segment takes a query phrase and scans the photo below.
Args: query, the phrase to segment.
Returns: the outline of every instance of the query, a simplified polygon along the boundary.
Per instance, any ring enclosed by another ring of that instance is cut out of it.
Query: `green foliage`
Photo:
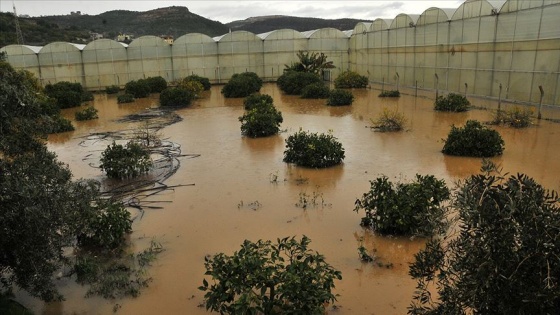
[[[92,92],[88,91],[84,91],[82,94],[81,99],[82,102],[92,101],[94,100],[94,96]]]
[[[321,134],[308,132],[300,130],[299,132],[289,136],[286,140],[286,149],[284,153],[283,161],[287,163],[294,163],[300,166],[316,168],[323,168],[333,166],[341,163],[345,156],[344,150],[342,146],[332,134]]]
[[[119,86],[117,85],[112,85],[105,88],[106,94],[117,94],[120,90]]]
[[[507,110],[498,110],[495,115],[493,121],[490,123],[500,125],[507,125],[516,128],[524,128],[529,126],[532,122],[532,116],[533,112],[530,108],[526,108],[522,109],[517,106]]]
[[[98,117],[97,112],[98,114],[98,110],[92,106],[88,106],[82,110],[75,113],[75,119],[79,121],[97,119]]]
[[[341,273],[328,264],[322,255],[309,249],[310,239],[303,235],[301,241],[291,238],[278,239],[276,243],[260,240],[255,243],[245,240],[239,251],[230,256],[221,253],[205,259],[206,275],[211,277],[214,282],[210,284],[205,278],[199,289],[206,292],[204,298],[206,309],[224,314],[324,314],[326,302],[332,303],[336,301],[336,296],[330,292],[335,286],[334,279],[342,280]]]
[[[313,83],[306,86],[302,89],[301,96],[302,98],[313,99],[321,99],[328,98],[330,94],[330,90],[328,86],[321,82],[316,82],[318,83]]]
[[[145,79],[145,80],[148,85],[150,89],[150,93],[160,93],[167,88],[167,82],[163,77],[159,76],[154,76],[156,77],[149,77]]]
[[[226,98],[231,98],[246,97],[254,93],[259,91],[262,86],[263,80],[259,78],[257,74],[253,72],[246,72],[242,73],[238,73],[234,74],[226,85],[222,88],[222,92]]]
[[[122,203],[112,202],[104,202],[99,204],[96,217],[91,219],[87,229],[78,236],[78,242],[79,246],[83,246],[91,248],[115,249],[124,245],[125,239],[124,240],[125,235],[132,232],[130,214],[126,209]]]
[[[368,84],[368,78],[357,73],[353,71],[345,71],[336,78],[334,82],[336,88],[366,88]]]
[[[446,96],[438,96],[435,101],[435,105],[434,109],[437,111],[463,112],[468,110],[471,104],[470,103],[465,96],[458,94],[450,93]]]
[[[195,98],[199,96],[204,90],[204,86],[199,81],[186,78],[182,79],[184,80],[180,80],[177,84],[177,87],[180,88],[190,91],[195,97]]]
[[[331,90],[327,101],[327,105],[334,106],[338,106],[351,105],[354,99],[354,98],[351,92],[347,90],[337,89]]]
[[[476,120],[468,120],[463,128],[458,128],[453,125],[448,135],[447,139],[444,139],[444,146],[442,150],[444,154],[460,156],[481,157],[490,157],[500,155],[503,153],[504,147],[504,142],[501,136],[497,131],[489,129]]]
[[[316,74],[318,75],[323,69],[334,68],[333,61],[327,61],[327,56],[323,53],[311,52],[300,50],[297,54],[299,61],[291,64],[292,65],[285,65],[285,69],[284,72],[296,71],[297,72],[304,72]]]
[[[46,131],[50,134],[66,132],[75,130],[74,126],[73,126],[71,121],[63,117],[59,114],[51,116],[45,118],[46,123],[48,127]]]
[[[182,107],[189,106],[195,98],[196,96],[192,91],[186,88],[176,87],[170,87],[161,92],[160,97],[160,105],[164,107]],[[190,83],[198,83],[192,81]]]
[[[276,109],[272,103],[267,103],[266,96],[261,100],[261,104],[254,107],[246,112],[243,116],[239,117],[239,121],[242,123],[241,128],[242,134],[253,138],[270,136],[278,133],[280,129],[279,127],[283,120],[281,112]]]
[[[417,280],[417,289],[408,314],[556,314],[560,308],[560,254],[560,211],[558,193],[545,189],[533,179],[523,174],[513,176],[501,175],[495,165],[485,161],[483,165],[483,173],[474,175],[459,183],[452,205],[458,223],[454,230],[455,236],[449,239],[435,239],[429,242],[424,250],[415,255],[415,261],[410,267],[409,274]],[[431,299],[435,292],[439,299]]]
[[[316,83],[322,83],[320,76],[314,73],[308,72],[287,71],[282,74],[277,80],[277,84],[281,90],[285,93],[289,95],[301,95],[304,87],[311,84]]]
[[[194,81],[198,82],[203,86],[204,90],[210,90],[211,86],[210,80],[208,78],[204,77],[194,74],[193,74],[184,78],[184,80],[189,81]]]
[[[13,300],[13,296],[9,294],[4,294],[0,293],[0,314],[9,315],[34,315],[34,313],[27,309],[19,303]]]
[[[400,97],[400,91],[396,90],[384,90],[386,91],[382,91],[379,95],[379,97]]]
[[[130,103],[135,101],[134,95],[126,93],[125,94],[119,95],[117,97],[117,103],[121,104],[122,103]]]
[[[245,98],[244,102],[244,106],[245,110],[250,110],[256,107],[271,105],[273,105],[273,99],[270,95],[266,94],[262,94],[254,93]]]
[[[83,100],[85,91],[80,83],[73,83],[66,81],[62,81],[54,84],[47,84],[45,87],[45,94],[50,97],[56,100],[56,104],[61,108],[69,108],[79,106]]]
[[[444,181],[436,179],[433,175],[422,176],[417,174],[415,181],[408,183],[400,183],[392,184],[385,175],[370,182],[371,186],[370,191],[364,193],[361,199],[356,200],[354,211],[365,210],[365,216],[361,221],[361,225],[371,227],[381,234],[386,235],[399,235],[430,236],[445,233],[446,208],[441,204],[450,197],[450,193]]]
[[[372,124],[371,128],[375,129],[382,132],[386,132],[399,131],[403,129],[407,121],[403,114],[399,112],[395,109],[396,110],[391,110],[387,108],[384,108],[383,111],[376,120],[371,120]]]
[[[123,146],[114,142],[102,152],[100,168],[111,178],[117,178],[122,179],[124,178],[135,177],[148,172],[152,165],[149,152],[142,146],[134,142],[129,142],[124,146]]]
[[[137,80],[134,80],[130,81],[125,84],[125,93],[133,95],[136,98],[144,98],[149,96],[151,92],[151,88],[146,79],[141,79]]]

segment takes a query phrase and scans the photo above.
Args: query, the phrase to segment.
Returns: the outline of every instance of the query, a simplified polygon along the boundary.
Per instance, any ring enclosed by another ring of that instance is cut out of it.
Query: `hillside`
[[[303,31],[332,27],[341,30],[352,30],[359,21],[354,19],[343,19],[333,20],[284,16],[271,16],[253,17],[243,20],[223,24],[217,21],[210,20],[189,11],[187,7],[174,6],[142,12],[119,10],[109,11],[98,15],[76,14],[23,18],[19,18],[25,44],[41,46],[51,42],[62,41],[85,44],[92,40],[90,32],[102,34],[104,38],[116,38],[117,34],[124,33],[139,37],[145,35],[171,35],[177,38],[188,33],[201,33],[213,37],[225,34],[229,31],[244,30],[257,34],[287,28]],[[17,43],[13,13],[0,13],[0,47]]]
[[[253,17],[243,20],[234,21],[226,24],[232,31],[243,30],[251,32],[256,34],[269,32],[275,30],[287,28],[299,31],[306,31],[330,27],[338,29],[342,31],[349,30],[353,30],[357,23],[362,22],[361,20],[351,19],[338,19],[334,20],[315,18],[309,18],[276,15],[272,16],[267,16]]]

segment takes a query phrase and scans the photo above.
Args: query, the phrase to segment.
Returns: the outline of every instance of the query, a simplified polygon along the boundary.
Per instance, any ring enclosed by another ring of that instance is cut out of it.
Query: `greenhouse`
[[[324,79],[332,82],[340,72],[350,69],[368,77],[371,84],[399,85],[404,87],[453,92],[537,104],[560,105],[560,0],[513,0],[504,1],[470,0],[453,9],[431,7],[418,16],[402,13],[390,20],[376,19],[369,23],[360,22],[351,30],[342,31],[332,28],[327,28],[302,32],[284,28],[259,35],[239,30],[213,38],[200,34],[184,34],[171,45],[155,35],[137,38],[127,47],[110,40],[96,40],[86,46],[59,42],[51,43],[41,48],[16,45],[10,45],[0,49],[7,53],[7,60],[17,69],[26,69],[38,75],[43,84],[66,81],[83,83],[87,89],[94,90],[113,84],[124,85],[127,81],[152,76],[161,76],[170,81],[192,74],[197,74],[208,78],[214,83],[225,83],[233,74],[248,71],[254,72],[266,80],[274,80],[282,73],[284,66],[297,60],[297,51],[304,50],[325,54],[336,67],[325,72]]]
[[[264,40],[264,63],[263,80],[273,80],[283,73],[285,65],[289,65],[296,60],[298,51],[307,50],[307,38],[300,32],[290,29],[282,29],[256,35]]]
[[[173,73],[173,79],[177,80],[193,74],[208,78],[212,81],[217,81],[218,75],[217,71],[219,67],[217,44],[212,38],[206,35],[198,33],[190,33],[182,36],[175,40],[172,47]]]
[[[151,77],[161,76],[168,81],[173,80],[173,71],[171,53],[171,46],[161,38],[156,36],[142,36],[132,41],[127,49],[128,57],[129,80],[136,80]]]
[[[99,90],[105,87],[114,85],[121,86],[129,81],[128,64],[126,45],[109,39],[101,39],[92,42],[85,46],[82,52],[84,75],[84,82],[85,86]]]
[[[86,45],[81,45],[62,42],[54,42],[42,47],[38,54],[38,58],[41,76],[40,79],[43,85],[56,83],[62,81],[66,81],[84,84],[83,79],[84,75],[83,70],[83,64],[81,50]]]

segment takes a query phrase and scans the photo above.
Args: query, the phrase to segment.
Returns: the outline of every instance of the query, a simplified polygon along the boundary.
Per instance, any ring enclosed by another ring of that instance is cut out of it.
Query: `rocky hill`
[[[205,18],[189,11],[188,7],[173,6],[142,12],[119,10],[110,11],[97,15],[91,15],[74,13],[67,15],[46,16],[26,18],[20,17],[19,21],[22,31],[25,44],[41,46],[53,41],[63,41],[77,43],[86,43],[94,39],[91,32],[101,34],[105,38],[115,39],[119,33],[131,34],[135,37],[146,35],[171,35],[177,38],[188,33],[201,33],[213,37],[225,34],[229,31],[244,30],[257,34],[287,28],[304,31],[328,27],[332,27],[341,30],[351,30],[360,21],[353,19],[343,19],[333,20],[284,16],[268,16],[254,17],[225,24]],[[0,47],[17,43],[14,17],[12,13],[0,13]]]
[[[249,31],[256,34],[263,33],[279,29],[287,28],[299,31],[306,31],[329,27],[338,29],[342,31],[354,29],[355,25],[363,21],[354,19],[336,19],[332,20],[328,19],[296,17],[277,15],[267,16],[253,17],[243,20],[234,21],[226,24],[232,31],[241,30]]]

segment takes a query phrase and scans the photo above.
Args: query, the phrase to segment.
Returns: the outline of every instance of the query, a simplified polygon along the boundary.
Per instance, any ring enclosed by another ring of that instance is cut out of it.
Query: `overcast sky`
[[[328,19],[349,18],[371,21],[377,18],[393,18],[400,13],[415,14],[420,14],[425,10],[431,7],[448,8],[457,8],[465,1],[461,0],[452,1],[442,0],[423,1],[418,0],[384,1],[375,0],[363,1],[313,1],[243,1],[221,1],[199,0],[194,1],[134,0],[124,1],[84,0],[80,1],[72,0],[0,0],[0,12],[13,12],[13,4],[15,4],[18,15],[26,14],[31,16],[52,15],[66,15],[73,11],[79,11],[83,14],[95,15],[112,10],[146,11],[154,9],[171,6],[186,6],[191,12],[209,19],[224,23],[256,16],[275,15],[286,15],[304,17],[315,17]]]

